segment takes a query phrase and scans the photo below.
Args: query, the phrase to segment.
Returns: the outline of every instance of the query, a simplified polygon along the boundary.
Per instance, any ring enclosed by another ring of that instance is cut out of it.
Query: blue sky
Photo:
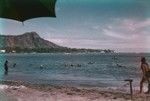
[[[16,35],[22,34],[25,32],[29,32],[34,31],[38,33],[41,37],[48,40],[60,45],[70,47],[77,48],[81,48],[104,49],[112,49],[121,52],[150,52],[150,32],[150,0],[58,0],[56,4],[56,18],[38,18],[25,21],[23,26],[21,22],[5,19],[0,19],[0,33],[2,34],[9,35],[7,34]]]

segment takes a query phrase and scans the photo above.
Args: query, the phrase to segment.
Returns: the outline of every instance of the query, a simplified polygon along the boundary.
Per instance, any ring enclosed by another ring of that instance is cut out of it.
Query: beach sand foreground
[[[0,91],[4,93],[0,93],[1,100],[3,97],[3,100],[1,101],[131,101],[130,98],[130,94],[126,93],[128,92],[125,93],[122,91],[110,89],[108,90],[90,89],[81,88],[69,87],[48,86],[28,86],[30,87],[22,86],[13,86],[1,85]],[[134,94],[133,99],[132,101],[150,101],[150,95],[146,94]]]

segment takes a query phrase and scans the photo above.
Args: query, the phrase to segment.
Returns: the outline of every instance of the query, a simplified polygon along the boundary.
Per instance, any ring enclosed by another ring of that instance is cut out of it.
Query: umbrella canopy
[[[56,0],[0,0],[0,16],[1,18],[5,18],[17,20],[22,22],[29,19],[39,17],[55,17],[55,8]]]

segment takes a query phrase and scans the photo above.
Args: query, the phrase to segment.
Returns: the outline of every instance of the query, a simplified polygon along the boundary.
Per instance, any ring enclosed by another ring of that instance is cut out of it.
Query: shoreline
[[[0,84],[0,98],[1,97],[4,99],[10,99],[5,101],[131,101],[131,99],[129,89],[123,88],[113,88],[115,89],[109,88],[90,87],[80,87],[62,86],[57,86],[45,84],[32,84],[26,83],[19,81],[1,81]],[[150,94],[138,94],[138,90],[134,89],[133,90],[133,97],[132,101],[149,101],[150,99]],[[4,95],[5,93],[5,96],[1,96],[2,95]]]
[[[103,91],[94,89],[78,88],[73,87],[51,86],[32,86],[28,87],[24,86],[11,86],[3,85],[3,91],[11,98],[16,100],[17,101],[23,100],[24,101],[108,101],[110,99],[116,101],[125,101],[130,99],[130,95],[124,93],[108,91]]]
[[[10,81],[5,82],[1,83],[0,84],[0,91],[2,91],[12,100],[7,100],[10,101],[130,101],[130,95],[128,90],[118,89],[113,89],[109,88],[104,90],[105,89],[89,88],[74,87],[64,86],[60,86],[44,85],[28,84],[16,82],[10,83]],[[133,99],[132,101],[147,101],[150,100],[150,94],[137,94],[137,92],[139,91],[135,90],[133,95]]]

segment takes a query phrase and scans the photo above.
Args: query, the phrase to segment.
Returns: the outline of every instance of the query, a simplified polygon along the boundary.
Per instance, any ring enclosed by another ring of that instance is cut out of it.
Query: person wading
[[[4,64],[5,73],[7,76],[8,72],[8,61],[6,60]]]
[[[148,63],[146,61],[145,57],[142,57],[141,60],[141,66],[142,74],[142,78],[140,82],[140,93],[142,93],[143,88],[143,84],[145,81],[148,82],[148,91],[145,93],[150,93],[150,79],[149,81],[150,75],[150,69]]]

